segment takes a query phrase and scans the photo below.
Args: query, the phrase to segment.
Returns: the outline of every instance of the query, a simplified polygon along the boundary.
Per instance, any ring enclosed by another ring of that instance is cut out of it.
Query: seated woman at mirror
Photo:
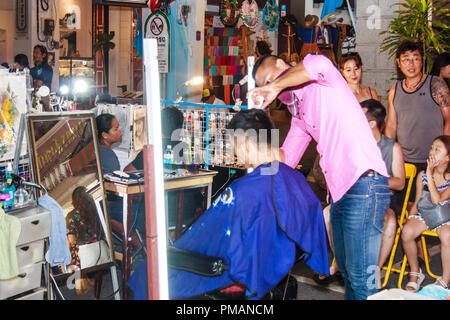
[[[116,117],[111,114],[102,114],[96,117],[96,121],[100,151],[100,157],[104,174],[111,173],[117,170],[120,170],[120,163],[116,154],[111,147],[114,143],[122,141],[122,132],[119,127],[119,123]],[[122,234],[123,230],[123,206],[122,199],[117,197],[113,194],[107,194],[109,216],[111,217],[110,223],[114,232]],[[145,230],[145,208],[143,202],[133,203],[132,210],[132,219],[135,223],[137,229],[141,230]],[[131,244],[136,248],[141,247],[134,230],[131,233]],[[139,210],[140,214],[136,214]]]
[[[75,188],[72,194],[72,204],[74,208],[66,217],[67,236],[72,258],[71,264],[68,268],[69,271],[74,271],[80,268],[80,259],[78,253],[80,245],[97,242],[101,233],[100,226],[98,219],[96,206],[93,198],[87,191],[86,187],[80,186]],[[82,295],[88,291],[95,283],[85,275],[81,275],[80,284],[76,291],[77,295]]]
[[[100,150],[100,155],[102,164],[103,174],[111,173],[117,170],[120,170],[120,163],[118,158],[115,152],[111,149],[112,144],[116,143],[121,141],[122,137],[122,132],[119,127],[119,123],[117,119],[114,115],[110,114],[102,114],[96,117],[96,121],[98,133],[98,137]]]

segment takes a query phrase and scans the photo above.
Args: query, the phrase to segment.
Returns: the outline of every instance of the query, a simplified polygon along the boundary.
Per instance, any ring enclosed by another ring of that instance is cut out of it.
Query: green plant
[[[96,37],[96,41],[94,44],[93,48],[95,53],[99,51],[101,52],[102,58],[103,64],[104,62],[105,70],[104,75],[105,83],[108,87],[108,71],[107,62],[108,52],[113,49],[115,48],[115,43],[111,41],[114,37],[114,33],[103,33],[101,34],[97,34]]]
[[[95,52],[100,51],[103,55],[103,57],[105,57],[109,51],[115,48],[115,43],[111,41],[114,37],[114,33],[104,33],[96,35],[96,41],[94,45],[94,50]]]
[[[431,70],[433,57],[438,54],[449,50],[450,46],[448,28],[448,20],[450,16],[450,9],[444,7],[445,3],[439,0],[406,0],[398,4],[401,9],[394,11],[399,16],[392,20],[388,30],[381,31],[379,35],[386,35],[382,43],[381,50],[383,52],[388,51],[391,57],[394,55],[398,47],[402,41],[407,40],[419,42],[423,43],[424,57],[423,71],[428,73]]]

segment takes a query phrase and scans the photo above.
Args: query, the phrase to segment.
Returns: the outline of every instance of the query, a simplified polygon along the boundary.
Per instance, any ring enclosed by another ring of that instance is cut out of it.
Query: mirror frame
[[[56,121],[69,120],[86,119],[91,122],[91,128],[93,135],[93,142],[96,158],[97,171],[99,183],[89,190],[91,194],[95,193],[102,197],[102,200],[100,206],[103,211],[103,213],[106,230],[103,227],[102,220],[99,221],[105,236],[105,241],[109,247],[110,261],[105,263],[100,264],[81,269],[82,272],[90,272],[104,269],[115,265],[114,246],[111,230],[110,219],[106,203],[106,196],[103,172],[101,163],[99,146],[96,126],[95,115],[92,111],[76,111],[74,112],[52,112],[28,114],[26,115],[30,160],[33,173],[34,182],[43,185],[38,168],[37,153],[34,128],[33,124],[40,121]],[[66,278],[74,274],[73,272],[68,272],[52,276],[58,279]],[[37,189],[37,198],[41,195],[42,191]],[[100,215],[100,213],[97,209],[97,214]],[[98,198],[94,198],[95,202]]]

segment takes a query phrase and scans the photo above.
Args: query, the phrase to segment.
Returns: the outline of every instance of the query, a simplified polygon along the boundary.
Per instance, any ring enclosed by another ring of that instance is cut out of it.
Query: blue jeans
[[[345,287],[345,298],[349,300],[365,300],[371,295],[378,291],[378,279],[379,275],[377,267],[385,216],[390,204],[390,191],[386,177],[380,175],[375,172],[372,176],[363,176],[356,182],[340,200],[331,204],[330,215],[331,227],[335,258],[344,279]]]

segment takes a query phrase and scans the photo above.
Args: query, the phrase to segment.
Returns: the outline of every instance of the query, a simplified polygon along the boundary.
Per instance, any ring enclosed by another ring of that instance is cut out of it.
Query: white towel
[[[49,248],[45,255],[45,260],[49,263],[51,267],[61,264],[64,266],[71,264],[71,256],[69,247],[67,241],[67,235],[66,224],[62,208],[53,198],[47,195],[43,195],[38,200],[38,204],[51,212],[51,231],[49,239]]]

